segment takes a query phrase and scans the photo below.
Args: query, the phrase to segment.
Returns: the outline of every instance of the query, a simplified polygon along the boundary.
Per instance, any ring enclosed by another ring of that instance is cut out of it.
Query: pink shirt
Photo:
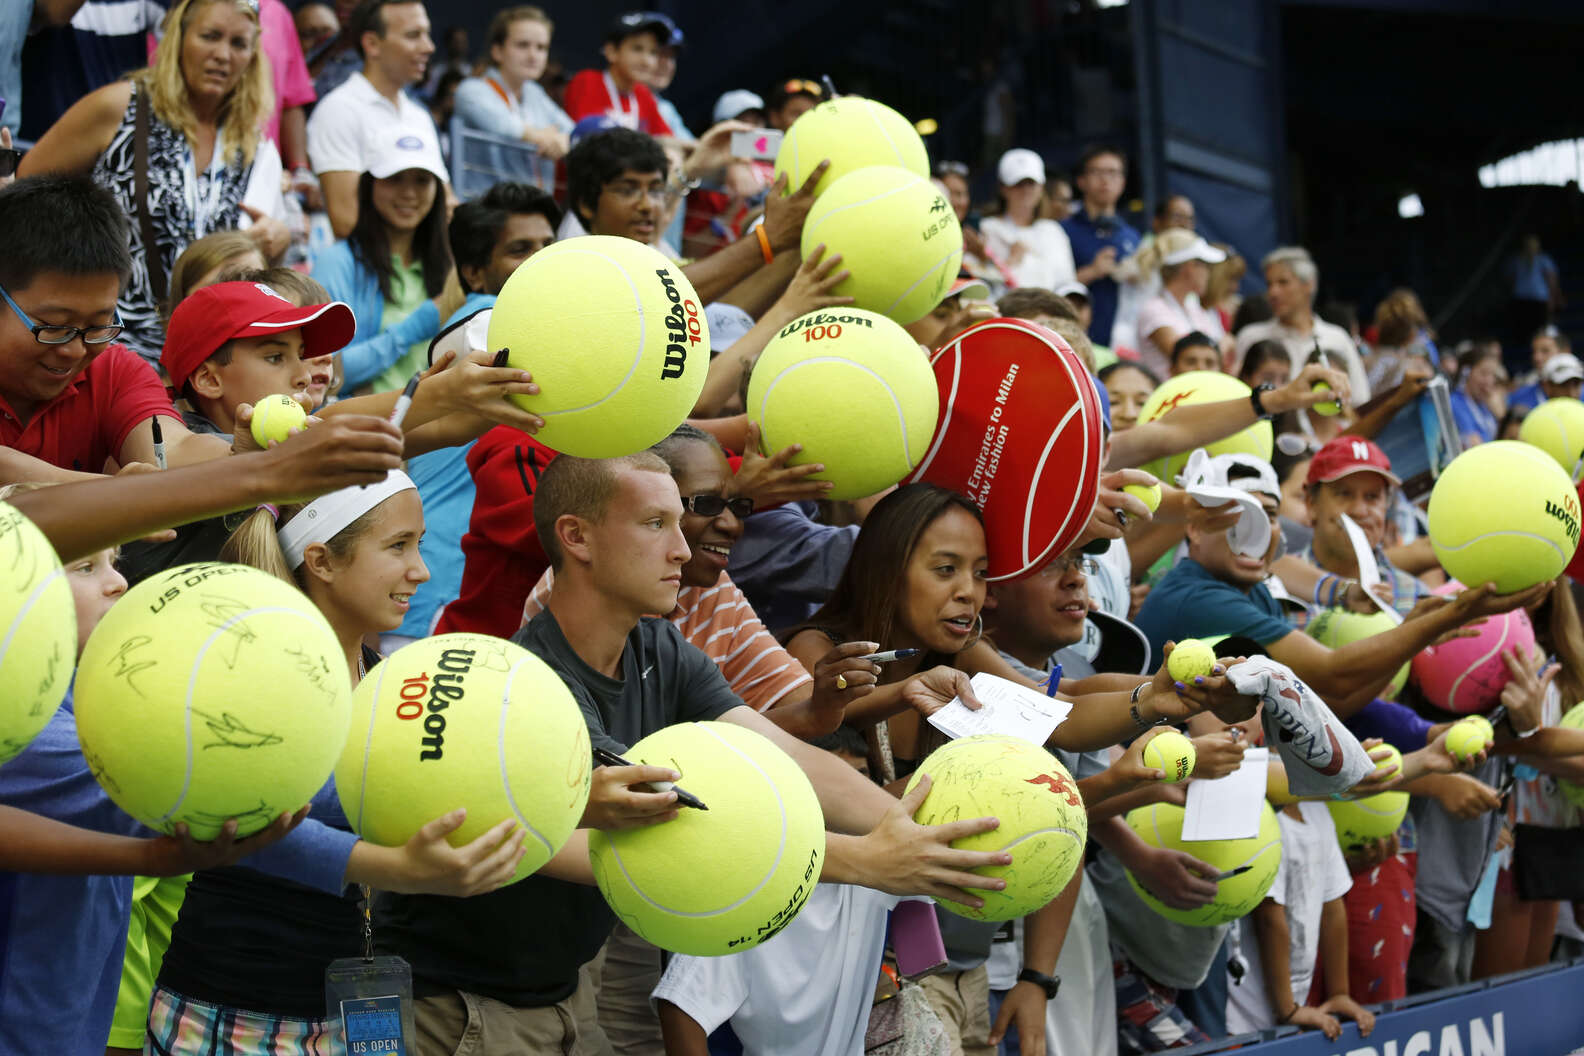
[[[264,131],[268,139],[278,147],[281,114],[284,110],[314,102],[316,97],[290,11],[281,0],[262,0],[259,14],[261,29],[261,47],[269,65],[277,102],[265,124]],[[288,166],[307,159],[282,157],[283,164]]]
[[[1137,348],[1140,360],[1163,379],[1171,373],[1168,359],[1149,338],[1156,330],[1164,328],[1175,334],[1174,340],[1194,331],[1202,332],[1217,342],[1225,335],[1218,314],[1203,308],[1196,295],[1189,293],[1182,302],[1163,289],[1158,295],[1145,303],[1139,311],[1137,330]]]

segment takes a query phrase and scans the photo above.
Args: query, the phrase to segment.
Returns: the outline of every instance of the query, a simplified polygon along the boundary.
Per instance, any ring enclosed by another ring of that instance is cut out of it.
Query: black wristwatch
[[[1263,394],[1272,391],[1276,388],[1272,383],[1266,382],[1255,387],[1250,394],[1250,401],[1257,418],[1261,420],[1268,420],[1274,417],[1274,412],[1269,411],[1265,406],[1263,400]]]
[[[1017,981],[1033,983],[1043,989],[1048,1000],[1054,999],[1059,992],[1061,981],[1060,976],[1048,975],[1025,967],[1017,976]]]

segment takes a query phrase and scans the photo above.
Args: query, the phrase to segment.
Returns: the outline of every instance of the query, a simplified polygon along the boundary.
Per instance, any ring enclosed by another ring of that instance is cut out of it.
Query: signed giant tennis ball
[[[73,595],[53,546],[33,522],[9,504],[0,503],[0,606],[0,688],[0,761],[0,765],[19,754],[50,721],[69,687],[76,660],[78,633]]]

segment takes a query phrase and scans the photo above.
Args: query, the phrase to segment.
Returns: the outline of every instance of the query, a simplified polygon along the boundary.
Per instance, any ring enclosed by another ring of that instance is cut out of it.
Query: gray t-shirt
[[[1111,940],[1139,970],[1158,983],[1181,990],[1195,988],[1203,983],[1231,925],[1227,924],[1205,927],[1180,924],[1156,913],[1142,900],[1129,882],[1124,867],[1114,856],[1103,850],[1094,856],[1087,870],[1104,906]]]
[[[377,900],[374,933],[380,951],[402,955],[412,967],[417,996],[460,990],[489,997],[516,1007],[543,1007],[565,999],[576,989],[578,968],[598,953],[615,920],[597,888],[534,875],[490,894],[464,899],[429,896],[382,896]],[[630,633],[622,657],[622,679],[613,679],[589,667],[569,645],[553,615],[547,609],[536,616],[511,639],[539,656],[563,679],[582,711],[594,744],[621,753],[648,734],[681,722],[712,720],[741,705],[709,657],[686,641],[667,619],[644,618]]]
[[[1418,864],[1415,886],[1417,906],[1454,932],[1463,929],[1470,899],[1484,872],[1495,845],[1504,815],[1500,812],[1488,812],[1473,820],[1464,821],[1452,817],[1434,798],[1415,796],[1410,799],[1410,814],[1416,829]],[[1472,772],[1472,776],[1493,787],[1500,788],[1509,764],[1503,757],[1494,757]]]

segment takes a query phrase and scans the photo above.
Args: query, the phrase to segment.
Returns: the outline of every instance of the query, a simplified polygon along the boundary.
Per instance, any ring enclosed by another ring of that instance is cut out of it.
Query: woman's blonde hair
[[[1382,347],[1399,348],[1408,346],[1420,328],[1429,328],[1428,315],[1416,295],[1411,289],[1399,288],[1390,292],[1377,307],[1374,319],[1377,330],[1377,341]]]
[[[1226,253],[1226,259],[1222,262],[1210,265],[1210,272],[1205,294],[1201,299],[1202,305],[1207,308],[1214,308],[1220,305],[1236,291],[1247,270],[1246,261],[1228,245],[1219,243],[1211,244]]]
[[[171,313],[190,293],[194,292],[199,282],[212,271],[249,253],[254,253],[261,261],[265,258],[257,243],[246,232],[231,230],[213,232],[189,244],[178,256],[171,270],[167,299],[161,306],[162,321],[168,324]],[[222,273],[218,281],[233,281],[254,267],[235,268],[235,274]]]
[[[280,578],[306,592],[307,578],[302,564],[295,570],[289,567],[286,556],[280,545],[277,533],[278,528],[288,523],[305,508],[307,504],[280,506],[278,517],[274,508],[261,505],[230,535],[220,550],[219,559],[226,562],[248,565]],[[341,563],[349,560],[353,549],[370,528],[374,516],[384,506],[382,501],[366,512],[324,543],[332,558]]]
[[[226,158],[240,150],[245,164],[251,164],[261,138],[261,128],[276,106],[270,73],[260,45],[257,3],[252,0],[181,0],[167,13],[152,65],[133,73],[130,78],[152,100],[153,112],[162,121],[183,133],[191,149],[196,150],[197,118],[191,104],[188,87],[181,71],[181,53],[187,28],[199,10],[216,3],[229,4],[249,18],[255,26],[254,50],[240,81],[223,102],[217,120],[223,132],[217,146]]]

